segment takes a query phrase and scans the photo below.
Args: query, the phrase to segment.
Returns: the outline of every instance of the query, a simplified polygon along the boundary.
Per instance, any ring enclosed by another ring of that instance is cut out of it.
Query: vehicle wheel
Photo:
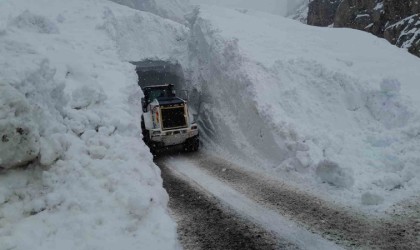
[[[143,138],[143,140],[146,144],[146,145],[150,146],[148,145],[150,140],[149,132],[145,127],[145,125],[144,120],[142,115],[141,120],[141,126]]]
[[[195,137],[192,143],[192,151],[194,152],[198,151],[199,147],[199,141],[198,137]]]
[[[158,148],[153,145],[150,145],[149,148],[152,155],[155,156],[159,153]]]
[[[190,150],[190,145],[188,139],[183,145],[183,149],[185,152],[189,152]]]
[[[141,119],[141,126],[143,132],[145,129],[144,117],[142,114]]]
[[[184,143],[184,151],[189,152],[194,152],[198,151],[199,147],[199,140],[197,136],[190,138]]]

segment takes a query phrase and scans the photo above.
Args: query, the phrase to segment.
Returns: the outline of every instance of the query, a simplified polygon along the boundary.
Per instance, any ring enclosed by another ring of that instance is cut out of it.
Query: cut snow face
[[[140,118],[142,93],[138,85],[134,66],[123,60],[129,50],[140,60],[158,54],[165,59],[177,54],[176,49],[180,47],[177,35],[185,31],[180,25],[152,14],[138,11],[107,1],[76,0],[67,2],[46,0],[35,1],[12,0],[0,2],[0,218],[0,249],[177,249],[178,245],[175,224],[167,213],[168,196],[163,188],[159,170],[153,162],[151,153],[141,140]],[[124,41],[131,38],[141,40],[141,45],[129,48],[134,41]],[[147,33],[147,39],[139,39]],[[154,33],[149,30],[163,31]]]
[[[188,0],[111,0],[120,4],[125,5],[131,8],[152,13],[153,13],[162,17],[170,19],[177,22],[184,23],[185,21],[184,17],[191,9],[189,3],[188,5]]]
[[[199,108],[202,137],[206,148],[230,155],[246,165],[258,166],[301,188],[312,190],[314,194],[370,211],[381,211],[419,192],[420,140],[419,133],[420,121],[418,111],[420,107],[420,88],[418,84],[420,63],[417,58],[390,45],[385,41],[357,31],[344,29],[332,30],[306,26],[285,18],[254,11],[247,12],[207,6],[202,8],[191,21],[190,55],[193,88],[201,94],[196,106]]]
[[[188,35],[188,29],[184,26],[180,24],[157,16],[149,13],[135,12],[131,16],[126,16],[114,10],[112,12],[110,9],[103,12],[103,16],[104,22],[96,28],[105,30],[108,34],[115,42],[117,46],[118,53],[122,60],[127,61],[159,60],[174,61],[179,61],[184,62],[187,54],[187,43],[186,38]]]

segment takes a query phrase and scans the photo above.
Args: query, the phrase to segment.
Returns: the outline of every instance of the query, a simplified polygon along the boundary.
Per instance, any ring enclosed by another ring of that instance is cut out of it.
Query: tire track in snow
[[[170,195],[169,207],[178,224],[178,232],[181,243],[186,250],[192,249],[196,250],[201,249],[218,249],[222,250],[235,249],[297,249],[295,246],[287,242],[278,241],[272,234],[251,223],[240,218],[231,210],[223,206],[219,203],[210,195],[185,179],[185,176],[181,175],[173,170],[172,166],[161,159],[155,161],[161,169],[164,182],[164,187]]]
[[[166,183],[170,182],[174,175],[184,180],[184,185],[186,185],[195,192],[202,190],[209,193],[217,199],[224,205],[222,210],[227,211],[226,207],[235,211],[241,218],[258,224],[267,231],[276,234],[278,238],[277,247],[283,249],[294,249],[298,248],[303,249],[341,249],[340,247],[298,226],[293,222],[280,215],[274,211],[257,204],[253,201],[236,191],[222,182],[204,172],[186,160],[176,161],[181,158],[170,158],[160,160],[156,163],[162,168],[163,173],[162,175]],[[192,212],[188,211],[170,202],[170,207],[174,210],[175,214],[181,214],[190,213],[194,214],[201,209],[196,207]],[[189,244],[182,239],[183,233],[192,225],[186,225],[185,222],[178,220],[181,228],[181,240],[188,249]],[[164,185],[171,197],[176,202],[180,199],[176,197],[173,186]],[[222,249],[267,249],[264,247],[253,248],[237,246],[233,248],[219,248]],[[168,171],[173,172],[172,176],[168,176]],[[221,225],[210,225],[217,228]],[[211,217],[210,220],[219,218]],[[215,249],[211,248],[206,247],[206,249]],[[240,231],[244,228],[238,228]]]
[[[213,156],[201,154],[177,157],[172,159],[178,165],[191,165],[190,169],[194,170],[193,166],[210,175],[215,177],[228,184],[240,193],[273,210],[296,221],[310,230],[321,234],[328,239],[335,241],[349,248],[398,249],[414,249],[418,248],[420,239],[420,221],[407,218],[400,218],[396,220],[372,219],[365,216],[347,211],[343,208],[333,206],[324,201],[293,189],[282,183],[256,173],[247,172],[231,163]]]

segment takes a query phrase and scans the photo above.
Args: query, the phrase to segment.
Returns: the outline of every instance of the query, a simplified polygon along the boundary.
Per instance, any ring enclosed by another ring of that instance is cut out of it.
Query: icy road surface
[[[180,239],[186,249],[338,249],[347,248],[414,249],[418,244],[420,224],[407,218],[389,219],[376,219],[363,216],[289,188],[283,184],[266,176],[256,173],[246,172],[234,164],[213,156],[201,154],[175,155],[158,158],[155,162],[161,167],[164,185],[170,196],[170,207],[174,216],[178,223]]]

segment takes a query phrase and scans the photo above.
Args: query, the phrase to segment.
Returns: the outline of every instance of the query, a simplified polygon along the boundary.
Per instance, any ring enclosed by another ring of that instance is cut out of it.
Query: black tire
[[[145,124],[143,114],[141,117],[141,128],[143,132],[146,128],[145,129]]]
[[[150,139],[149,132],[146,128],[145,125],[143,115],[141,117],[141,126],[143,138],[143,140],[145,143],[145,144],[149,146]]]
[[[192,152],[194,152],[198,151],[199,147],[199,140],[198,136],[193,140],[192,147]]]
[[[149,130],[146,129],[143,116],[142,114],[141,119],[141,126],[143,138],[143,140],[147,146],[148,146],[151,153],[154,156],[158,155],[160,153],[160,149],[159,145],[154,142],[150,140],[150,134]]]
[[[151,154],[154,156],[158,155],[159,151],[159,150],[156,146],[155,144],[150,144],[152,145],[148,145],[150,150]]]
[[[199,147],[199,140],[198,136],[194,136],[194,137],[187,139],[185,143],[184,144],[184,151],[189,152],[194,152],[198,151]]]

